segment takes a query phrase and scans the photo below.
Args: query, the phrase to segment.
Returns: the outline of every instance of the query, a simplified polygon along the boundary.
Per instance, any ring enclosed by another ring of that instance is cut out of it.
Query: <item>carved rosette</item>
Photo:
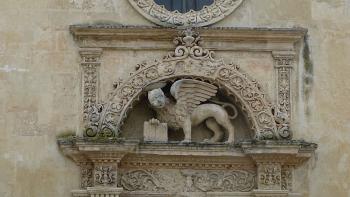
[[[186,13],[181,13],[177,11],[171,11],[167,10],[164,6],[156,4],[153,0],[128,0],[134,8],[147,19],[159,25],[170,26],[206,26],[212,24],[221,20],[225,17],[230,14],[235,10],[242,4],[243,0],[214,0],[214,3],[208,6],[204,6],[202,10],[196,11],[192,10]]]
[[[293,65],[295,54],[291,52],[273,52],[273,57],[275,61],[275,64],[277,87],[276,101],[275,116],[277,126],[280,137],[284,139],[289,139],[293,136],[290,130],[291,110],[291,77]]]
[[[214,52],[204,49],[201,45],[201,40],[198,34],[186,29],[179,37],[174,40],[177,45],[174,51],[166,56],[163,60],[157,60],[142,64],[137,66],[135,72],[130,74],[129,78],[120,83],[116,83],[114,91],[110,93],[109,99],[107,103],[96,105],[99,106],[92,111],[90,121],[86,126],[86,135],[89,137],[103,136],[107,133],[114,137],[119,134],[121,126],[133,102],[141,95],[144,88],[151,84],[162,81],[170,81],[179,78],[190,78],[204,80],[208,81],[227,91],[230,95],[235,97],[243,106],[242,110],[245,111],[252,124],[257,139],[280,139],[280,135],[278,135],[276,124],[270,105],[261,89],[259,84],[244,73],[242,73],[237,65],[229,64],[225,64],[223,60],[216,60],[213,56]]]
[[[88,48],[90,49],[82,49],[80,50],[80,54],[82,59],[81,63],[82,69],[82,81],[83,109],[83,120],[84,122],[88,121],[89,114],[91,110],[92,106],[96,105],[98,99],[99,79],[99,75],[100,57],[102,53],[102,49],[92,49]]]

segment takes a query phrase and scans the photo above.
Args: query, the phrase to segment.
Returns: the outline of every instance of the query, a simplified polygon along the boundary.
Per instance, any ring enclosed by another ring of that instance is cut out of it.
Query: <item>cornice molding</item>
[[[70,25],[70,30],[79,47],[86,47],[91,48],[95,47],[104,48],[127,49],[137,50],[154,49],[159,49],[164,50],[173,48],[173,43],[170,41],[179,34],[177,33],[184,28],[171,28],[148,26],[134,26],[112,25]],[[199,27],[194,30],[199,32],[201,36],[206,42],[206,48],[218,50],[241,50],[272,51],[294,51],[294,43],[302,41],[307,32],[307,29],[301,28],[251,28],[229,27]],[[136,38],[138,42],[137,47],[135,47],[135,42]]]

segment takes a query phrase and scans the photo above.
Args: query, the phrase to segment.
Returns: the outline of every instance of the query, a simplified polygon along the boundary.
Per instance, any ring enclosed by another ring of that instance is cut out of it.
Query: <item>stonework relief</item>
[[[210,139],[205,140],[209,142],[220,142],[224,135],[224,131],[219,127],[223,127],[227,131],[228,135],[227,143],[234,143],[234,127],[230,122],[230,117],[226,111],[222,106],[212,103],[202,104],[217,94],[217,87],[208,83],[196,80],[188,79],[182,79],[173,83],[170,90],[171,95],[176,101],[166,97],[162,89],[158,88],[148,91],[148,100],[157,113],[157,117],[161,122],[165,122],[171,128],[176,130],[182,128],[185,135],[184,142],[191,142],[191,127],[197,125],[204,121],[208,128],[212,130],[214,134]],[[237,109],[233,105],[225,104],[230,106],[236,110],[233,110],[237,113]],[[231,118],[235,118],[238,114],[235,114]]]
[[[213,4],[205,6],[201,10],[197,11],[192,10],[186,13],[182,13],[176,10],[172,11],[167,10],[163,5],[159,5],[152,0],[129,0],[132,6],[141,14],[149,20],[159,25],[170,26],[206,26],[212,24],[221,20],[226,16],[230,14],[238,8],[242,4],[243,0],[214,0]]]
[[[99,78],[99,68],[100,64],[99,60],[102,53],[102,49],[84,49],[86,50],[81,50],[80,53],[82,60],[81,64],[82,68],[82,80],[83,102],[83,121],[87,121],[88,117],[88,113],[89,114],[92,107],[93,106],[97,104],[98,100]]]
[[[277,129],[275,116],[272,111],[271,103],[267,101],[260,85],[249,77],[244,73],[240,71],[239,66],[232,64],[225,64],[223,60],[216,60],[214,57],[214,52],[201,47],[201,39],[198,34],[190,30],[185,30],[179,37],[175,38],[176,47],[174,52],[169,54],[162,60],[156,60],[143,64],[137,66],[135,72],[130,74],[130,77],[122,82],[116,83],[115,88],[110,94],[106,102],[93,105],[88,116],[88,122],[86,125],[85,136],[90,137],[95,137],[100,136],[109,137],[118,136],[121,128],[132,104],[148,89],[158,83],[172,83],[178,79],[184,78],[192,82],[202,83],[204,80],[208,87],[214,87],[221,91],[225,91],[241,105],[242,110],[250,121],[252,129],[255,130],[255,139],[286,139],[290,137],[290,130],[279,130]],[[233,138],[231,124],[223,125],[231,136],[227,141],[232,142]],[[187,105],[193,101],[185,100]],[[202,101],[206,101],[210,96]],[[186,106],[182,104],[179,106]]]
[[[88,187],[92,187],[93,185],[93,171],[94,173],[93,164],[91,163],[82,163],[80,164],[81,174],[81,188],[83,188],[83,189]]]
[[[102,186],[111,186],[115,185],[116,181],[116,170],[114,166],[96,166],[95,169],[95,185],[97,186],[101,185]]]
[[[253,172],[237,170],[231,170],[229,171],[221,170],[154,170],[134,169],[136,170],[124,170],[120,175],[119,185],[128,191],[142,191],[165,192],[179,193],[180,192],[248,192],[253,190],[256,185],[256,174]]]
[[[271,103],[258,83],[245,73],[235,64],[226,64],[223,60],[214,58],[214,52],[203,47],[201,38],[197,32],[189,29],[183,31],[174,39],[175,49],[162,59],[153,60],[137,65],[132,73],[127,77],[114,83],[113,88],[105,99],[99,100],[99,71],[102,49],[98,48],[81,49],[81,56],[83,105],[84,135],[71,137],[57,140],[63,153],[74,160],[81,168],[81,189],[72,191],[73,196],[85,197],[96,196],[189,196],[292,196],[294,168],[311,157],[318,145],[291,139],[290,122],[292,113],[292,70],[295,56],[293,51],[272,52],[275,61],[276,81],[276,104]],[[149,113],[140,121],[143,128],[143,135],[133,138],[119,134],[130,133],[122,128],[127,116],[136,114],[140,116],[135,106],[139,106]],[[212,132],[212,136],[207,140],[197,142],[191,134],[197,125]],[[239,127],[235,120],[246,121],[253,134],[247,138],[235,135]],[[183,139],[172,141],[169,135],[177,130],[183,131]],[[239,1],[218,0],[214,3],[235,2]],[[154,2],[150,1],[133,1],[135,2]]]
[[[289,52],[290,53],[274,53],[272,54],[275,61],[276,76],[277,86],[276,106],[275,110],[276,122],[279,134],[283,136],[289,136],[291,135],[290,131],[291,109],[291,76],[293,65],[293,63],[295,56],[293,53]]]
[[[293,190],[293,172],[294,166],[290,166],[286,165],[288,166],[282,166],[281,177],[281,186],[282,190],[286,190],[291,191]]]
[[[281,188],[281,168],[280,164],[276,163],[270,163],[266,164],[259,164],[258,167],[259,178],[258,182],[259,188],[267,190],[280,190]]]

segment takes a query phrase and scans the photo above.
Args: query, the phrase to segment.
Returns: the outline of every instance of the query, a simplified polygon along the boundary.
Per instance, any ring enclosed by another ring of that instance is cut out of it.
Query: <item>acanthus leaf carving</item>
[[[161,182],[157,176],[156,172],[155,171],[147,170],[135,170],[124,173],[121,177],[120,180],[120,184],[125,190],[130,191],[165,191],[165,188],[163,187]]]
[[[226,170],[153,170],[135,169],[133,170],[127,170],[121,173],[119,183],[121,187],[128,191],[138,191],[161,192],[172,192],[176,193],[181,192],[249,192],[256,188],[256,174],[250,171],[234,170],[224,171]]]
[[[186,178],[186,185],[187,191],[213,192],[247,192],[252,191],[255,187],[256,183],[255,182],[255,174],[247,171],[234,170],[236,171],[216,171],[194,172],[188,171],[183,173]]]

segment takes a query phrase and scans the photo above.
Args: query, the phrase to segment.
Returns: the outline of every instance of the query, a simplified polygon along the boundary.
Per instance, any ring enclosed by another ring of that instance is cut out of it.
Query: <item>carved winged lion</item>
[[[161,122],[167,123],[169,128],[177,130],[182,128],[185,135],[183,142],[191,142],[191,132],[192,126],[196,126],[205,121],[206,126],[215,133],[207,142],[218,142],[223,139],[224,134],[223,127],[227,133],[227,143],[232,143],[234,140],[234,128],[230,121],[237,116],[237,110],[233,105],[229,106],[234,108],[235,114],[234,116],[230,117],[224,107],[219,105],[224,103],[220,102],[218,104],[210,103],[204,103],[216,95],[218,88],[211,84],[197,80],[187,79],[182,79],[173,83],[170,89],[170,93],[174,99],[166,97],[162,89],[158,88],[148,91],[148,99],[152,107],[157,113],[157,119]]]

